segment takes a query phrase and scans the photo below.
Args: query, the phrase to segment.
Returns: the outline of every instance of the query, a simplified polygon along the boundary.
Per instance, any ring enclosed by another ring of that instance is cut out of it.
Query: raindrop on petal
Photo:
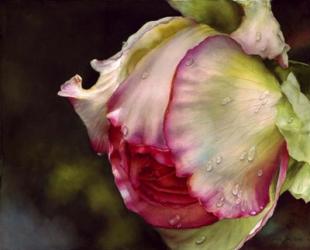
[[[237,196],[239,192],[240,185],[238,184],[237,184],[233,187],[232,192],[232,194],[235,196]]]
[[[200,245],[204,243],[206,239],[206,236],[202,236],[196,240],[195,243],[195,244]]]
[[[251,216],[256,215],[256,210],[255,212],[254,210],[250,212],[250,215],[253,215]]]
[[[121,130],[124,137],[126,137],[127,136],[129,131],[127,126],[123,126]]]
[[[177,224],[178,224],[181,219],[180,215],[175,215],[174,217],[169,220],[169,224],[173,226]]]
[[[250,163],[251,162],[254,160],[256,152],[256,146],[253,146],[249,149],[247,159]]]
[[[256,35],[256,40],[257,42],[261,40],[262,39],[262,35],[261,32],[257,32]]]
[[[219,164],[222,162],[222,156],[217,156],[216,159],[216,163]]]
[[[291,116],[288,121],[289,124],[291,124],[294,120],[293,116],[292,118]]]
[[[218,207],[222,207],[224,204],[225,199],[226,198],[222,197],[217,201],[216,206]]]
[[[186,61],[185,64],[187,66],[191,66],[194,62],[194,60],[192,59],[190,59]]]
[[[141,78],[144,79],[148,78],[149,74],[147,71],[143,73]]]
[[[235,201],[235,202],[237,205],[241,203],[241,198],[237,198]]]
[[[246,159],[245,158],[247,157],[247,152],[244,151],[240,156],[240,158],[238,158],[242,161]]]
[[[257,171],[257,176],[260,177],[263,175],[263,169],[262,171],[261,169]]]
[[[224,98],[223,99],[221,103],[222,105],[226,105],[231,102],[232,102],[232,98],[228,96]]]
[[[206,170],[207,172],[211,172],[213,169],[213,162],[212,161],[208,161]]]
[[[269,95],[269,91],[265,91],[260,95],[259,100],[263,100]]]

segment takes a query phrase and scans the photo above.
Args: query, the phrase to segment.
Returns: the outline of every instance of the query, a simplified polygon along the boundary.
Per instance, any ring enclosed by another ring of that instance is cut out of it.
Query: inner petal
[[[133,144],[151,145],[158,148],[167,149],[163,133],[163,118],[169,99],[171,84],[176,67],[188,50],[196,45],[209,35],[216,33],[211,28],[205,25],[196,25],[196,24],[179,32],[175,35],[167,42],[155,49],[140,61],[133,72],[121,86],[117,90],[111,98],[109,102],[109,112],[108,117],[114,126],[122,126],[124,137],[127,141]]]

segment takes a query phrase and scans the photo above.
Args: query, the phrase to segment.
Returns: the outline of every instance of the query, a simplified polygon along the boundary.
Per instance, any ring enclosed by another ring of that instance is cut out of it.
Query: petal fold
[[[108,135],[107,137],[108,122],[106,118],[107,108],[106,104],[114,91],[135,67],[138,62],[148,53],[154,48],[165,41],[176,32],[190,25],[192,21],[179,17],[168,17],[145,24],[139,31],[130,37],[123,47],[121,51],[109,59],[101,61],[95,59],[91,61],[91,66],[101,74],[95,85],[88,89],[82,89],[82,78],[79,76],[75,76],[62,85],[58,95],[68,97],[72,104],[75,110],[82,120],[87,128],[91,143],[95,151],[100,154],[108,151]]]
[[[271,8],[271,0],[233,0],[242,5],[244,9],[245,15],[239,28],[230,35],[242,46],[242,47],[247,54],[254,55],[258,55],[265,59],[265,58],[272,59],[277,59],[281,66],[286,67],[288,66],[288,58],[287,53],[290,48],[286,43],[278,22],[273,15]]]
[[[176,67],[187,51],[195,46],[209,35],[217,33],[207,25],[201,25],[193,24],[193,25],[177,33],[167,42],[152,51],[138,63],[137,67],[121,86],[118,88],[109,101],[109,111],[108,118],[115,127],[122,126],[125,140],[136,145],[145,145],[168,150],[163,133],[163,121],[165,112],[168,104],[172,81]]]
[[[207,211],[213,213],[220,218],[234,218],[246,216],[252,216],[258,213],[265,207],[269,200],[268,190],[272,179],[277,170],[278,164],[279,151],[284,141],[275,124],[276,109],[275,105],[281,97],[279,85],[276,79],[265,67],[259,59],[246,55],[235,41],[227,36],[219,35],[208,38],[186,54],[179,65],[175,74],[169,107],[166,114],[165,131],[168,145],[173,155],[176,166],[178,176],[191,176],[189,183],[193,195],[203,203]]]

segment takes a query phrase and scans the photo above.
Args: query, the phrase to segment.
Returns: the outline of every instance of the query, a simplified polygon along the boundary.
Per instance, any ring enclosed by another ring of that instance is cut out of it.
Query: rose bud
[[[244,30],[253,25],[253,32],[258,26],[246,17],[241,26],[231,36],[219,32],[207,25],[183,17],[170,17],[146,24],[135,34],[130,37],[119,53],[105,61],[93,60],[90,65],[101,74],[97,82],[91,89],[82,89],[82,78],[76,75],[62,86],[59,95],[68,97],[74,108],[85,124],[94,150],[99,154],[108,153],[116,184],[127,207],[144,218],[148,223],[158,228],[171,248],[189,249],[193,241],[200,246],[208,236],[208,249],[224,249],[224,241],[228,249],[240,247],[260,229],[272,215],[285,179],[288,164],[287,139],[292,134],[284,131],[282,119],[287,115],[285,105],[291,105],[274,74],[264,66],[262,58],[275,58],[286,55],[284,39],[278,47],[272,42],[273,27],[260,26],[264,46],[272,46],[262,54],[250,38],[245,40]],[[265,13],[268,4],[256,8]],[[253,19],[251,10],[245,13]],[[288,65],[282,58],[283,65]],[[289,149],[295,142],[290,142]]]

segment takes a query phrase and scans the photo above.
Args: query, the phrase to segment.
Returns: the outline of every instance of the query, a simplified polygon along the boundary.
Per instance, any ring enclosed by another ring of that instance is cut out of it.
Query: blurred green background
[[[9,0],[0,2],[1,44],[1,95],[0,99],[1,123],[1,157],[0,250],[166,250],[158,234],[140,218],[126,209],[114,184],[109,164],[105,156],[99,157],[90,149],[86,130],[68,102],[56,95],[60,85],[76,73],[83,77],[85,87],[90,87],[97,79],[97,73],[90,68],[89,61],[94,58],[101,59],[108,58],[119,50],[123,41],[148,21],[178,14],[163,0],[77,0],[73,1],[31,0]],[[282,196],[275,214],[266,227],[252,240],[245,245],[243,249],[250,250],[295,250],[310,249],[310,207],[286,194]],[[293,48],[290,54],[293,59],[310,63],[310,4],[308,0],[274,0],[274,11],[282,26],[288,42]]]

